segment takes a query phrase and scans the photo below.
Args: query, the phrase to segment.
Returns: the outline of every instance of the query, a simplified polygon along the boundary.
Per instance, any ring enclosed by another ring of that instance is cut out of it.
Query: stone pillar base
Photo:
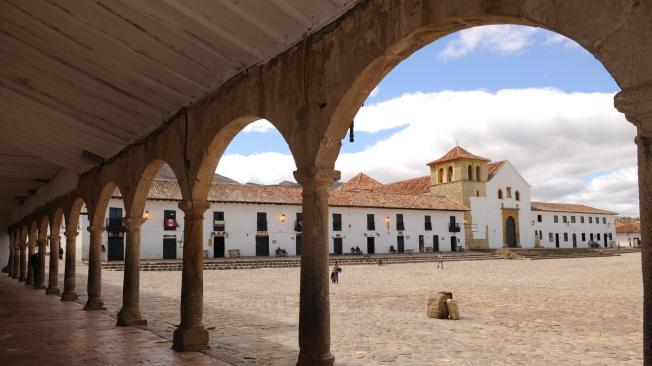
[[[174,331],[172,349],[179,352],[195,352],[209,349],[208,342],[209,338],[208,331],[202,326],[193,328],[179,327]]]
[[[61,295],[61,301],[73,301],[77,300],[78,297],[76,293],[74,292],[67,292],[63,291],[65,292]]]
[[[61,293],[59,288],[50,288],[50,287],[46,289],[46,295],[53,295],[60,296]]]
[[[117,326],[147,326],[147,320],[142,318],[139,311],[127,311],[121,310],[117,315]]]
[[[325,354],[321,353],[314,353],[304,352],[300,351],[297,363],[297,366],[333,366],[334,364],[335,357],[329,352]]]
[[[89,311],[102,310],[106,310],[106,309],[102,300],[100,299],[89,299],[84,307],[84,310]]]
[[[34,288],[36,290],[46,289],[47,288],[43,285],[35,285]]]

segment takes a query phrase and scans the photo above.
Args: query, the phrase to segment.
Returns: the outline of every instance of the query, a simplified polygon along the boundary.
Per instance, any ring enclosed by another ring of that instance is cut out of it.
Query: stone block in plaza
[[[452,292],[440,292],[435,296],[428,298],[427,312],[427,316],[432,318],[441,319],[447,319],[449,316],[447,305],[447,300],[452,299]]]
[[[453,299],[447,299],[446,304],[450,319],[455,320],[459,320],[460,318],[459,311],[457,303],[457,301]]]

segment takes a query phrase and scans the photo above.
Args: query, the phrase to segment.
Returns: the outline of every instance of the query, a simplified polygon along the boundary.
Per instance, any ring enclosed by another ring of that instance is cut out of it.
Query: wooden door
[[[164,238],[163,241],[163,259],[175,259],[177,258],[176,249],[177,246],[176,237],[172,237],[170,238]]]
[[[373,237],[367,237],[367,254],[374,254],[375,252],[375,238]]]
[[[218,236],[214,238],[214,257],[217,258],[221,258],[225,257],[225,237],[223,236]]]

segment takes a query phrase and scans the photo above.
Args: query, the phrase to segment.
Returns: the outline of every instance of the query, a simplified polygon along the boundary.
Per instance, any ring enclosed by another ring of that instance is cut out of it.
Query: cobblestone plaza
[[[445,263],[445,270],[437,270],[434,263],[344,267],[339,284],[331,285],[332,346],[338,365],[430,365],[435,364],[468,365],[642,365],[642,290],[639,252],[615,257],[537,260],[493,260]],[[204,318],[210,333],[211,349],[208,354],[225,362],[238,365],[290,365],[296,363],[299,286],[299,268],[204,271]],[[149,322],[148,329],[169,340],[179,320],[180,272],[141,272],[141,300],[143,315]],[[426,297],[440,290],[451,290],[459,303],[462,319],[457,321],[426,318]],[[103,294],[108,314],[115,315],[121,306],[122,271],[102,271]],[[86,266],[79,266],[77,278],[80,296],[84,296],[86,281]],[[83,304],[86,299],[82,297],[78,301]]]

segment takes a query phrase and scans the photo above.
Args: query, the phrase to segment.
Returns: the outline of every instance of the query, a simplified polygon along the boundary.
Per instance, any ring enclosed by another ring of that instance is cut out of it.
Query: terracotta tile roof
[[[355,191],[345,191],[333,189],[329,198],[329,205],[335,207],[399,208],[404,209],[467,211],[468,207],[442,196],[397,194]],[[210,188],[208,198],[209,202],[300,205],[302,201],[300,188],[277,186],[269,186],[242,184],[235,184],[213,183]],[[182,199],[179,187],[175,180],[156,179],[153,183],[148,195],[148,199],[155,200],[169,200],[178,201]],[[113,197],[120,198],[120,192],[116,190]]]
[[[419,195],[429,193],[430,191],[430,176],[424,176],[422,177],[414,178],[405,180],[383,185],[373,190],[375,192],[381,193],[400,194]]]
[[[488,179],[491,179],[500,169],[504,164],[507,160],[503,160],[501,161],[491,162],[487,164],[488,170]]]
[[[428,165],[433,165],[439,163],[450,161],[458,159],[468,159],[485,161],[489,162],[490,160],[473,154],[464,149],[458,145],[457,145],[443,156],[442,157],[427,164]]]
[[[366,191],[370,192],[379,187],[383,185],[374,179],[363,173],[359,173],[339,187],[338,189],[344,191]]]
[[[603,210],[587,206],[578,204],[553,203],[535,202],[531,202],[531,209],[534,211],[546,211],[559,212],[582,213],[595,214],[616,215],[616,213],[611,211]]]
[[[618,224],[615,229],[616,233],[640,233],[640,222],[632,222],[630,223]]]

